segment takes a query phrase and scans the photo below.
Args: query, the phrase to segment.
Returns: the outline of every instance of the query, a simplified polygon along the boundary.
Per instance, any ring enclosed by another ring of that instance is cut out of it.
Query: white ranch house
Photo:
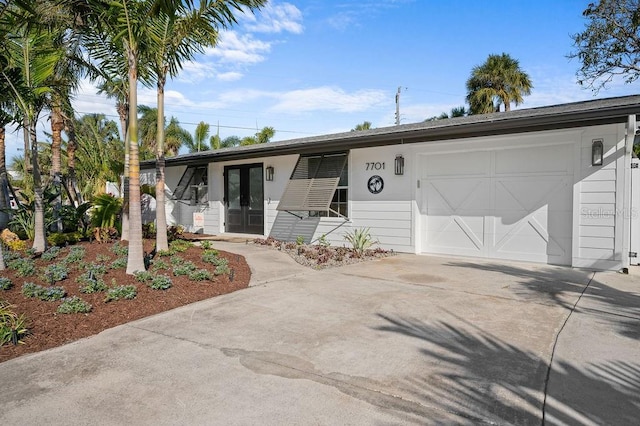
[[[640,96],[631,96],[403,125],[195,153],[168,158],[166,172],[167,216],[170,224],[182,224],[188,231],[212,234],[239,233],[293,240],[302,235],[308,243],[323,236],[334,245],[343,245],[345,231],[366,227],[383,248],[418,254],[436,254],[538,262],[584,268],[618,270],[637,263],[634,256],[640,225],[635,226],[640,202],[632,200],[640,190],[640,180],[632,186],[632,148],[637,131],[636,114],[640,112]],[[142,183],[155,184],[155,161],[142,162]],[[146,219],[154,220],[152,209]]]

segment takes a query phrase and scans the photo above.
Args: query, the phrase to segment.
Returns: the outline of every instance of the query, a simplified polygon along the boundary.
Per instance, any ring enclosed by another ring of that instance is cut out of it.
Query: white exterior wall
[[[573,255],[572,266],[597,269],[619,269],[625,265],[624,240],[625,221],[630,217],[629,211],[625,213],[624,201],[625,187],[625,163],[632,161],[625,154],[625,125],[616,125],[592,127],[583,131],[580,142],[576,149],[576,173],[574,189],[574,202]],[[591,166],[592,144],[594,139],[602,139],[604,148],[603,166]]]
[[[624,248],[625,218],[625,141],[626,125],[619,124],[565,130],[536,132],[514,135],[356,149],[350,150],[349,161],[348,221],[341,218],[321,218],[313,237],[314,241],[324,235],[334,245],[345,245],[344,234],[357,228],[369,228],[373,238],[378,240],[381,247],[401,252],[421,253],[425,251],[423,236],[426,231],[426,221],[422,206],[424,193],[420,186],[428,177],[424,169],[429,163],[426,159],[436,155],[455,154],[465,158],[490,158],[496,173],[500,172],[498,163],[511,155],[510,170],[519,175],[533,177],[555,172],[556,164],[540,153],[555,149],[572,152],[573,162],[565,169],[571,186],[568,204],[571,211],[569,223],[556,221],[554,234],[562,238],[570,238],[570,266],[597,269],[618,269],[625,264]],[[190,228],[194,208],[205,213],[205,234],[219,234],[224,232],[224,166],[257,163],[274,167],[274,182],[264,182],[264,236],[269,235],[278,214],[287,214],[276,210],[278,204],[297,161],[298,154],[209,164],[209,206],[190,206],[170,200],[170,188],[175,188],[186,166],[167,167],[167,215],[169,223],[179,223]],[[603,167],[591,167],[591,140],[602,138],[605,150]],[[384,189],[378,194],[371,194],[366,184],[372,175],[379,175],[384,181]],[[405,162],[404,176],[394,175],[395,155],[403,155]],[[547,206],[543,206],[550,219],[554,211]],[[147,176],[153,179],[155,171],[148,171]]]

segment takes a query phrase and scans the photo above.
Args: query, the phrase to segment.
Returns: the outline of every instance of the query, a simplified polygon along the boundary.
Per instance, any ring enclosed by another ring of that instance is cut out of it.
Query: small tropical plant
[[[108,194],[99,194],[93,198],[93,208],[91,212],[91,221],[94,226],[100,228],[113,228],[115,225],[117,217],[121,209],[121,199]]]
[[[205,240],[200,243],[202,249],[207,250],[211,249],[213,245],[211,241],[209,241]]]
[[[172,285],[172,281],[169,276],[163,275],[158,275],[153,277],[151,281],[147,282],[147,286],[153,289],[158,290],[165,290],[169,289]]]
[[[173,274],[176,276],[185,275],[189,275],[189,274],[197,269],[197,267],[194,263],[190,261],[187,261],[179,265],[174,266],[173,270]]]
[[[91,311],[92,307],[89,303],[76,296],[71,297],[62,299],[62,302],[58,308],[57,307],[57,312],[62,314],[81,313],[87,313]]]
[[[0,277],[0,290],[8,290],[13,287],[13,283],[12,282],[9,278],[5,277]]]
[[[150,281],[154,278],[153,277],[152,273],[148,271],[139,271],[134,273],[134,277],[136,281],[145,283],[144,282]]]
[[[193,243],[189,241],[176,239],[169,244],[169,251],[173,252],[174,253],[179,253],[184,252],[194,245],[193,244]]]
[[[224,258],[218,258],[214,264],[216,265],[216,269],[214,271],[214,275],[218,276],[219,275],[229,274],[230,273],[230,269],[228,265],[228,260]]]
[[[327,239],[325,234],[323,234],[317,241],[318,245],[322,247],[329,247],[331,244]]]
[[[5,301],[0,301],[0,347],[6,343],[10,342],[16,345],[19,343],[23,343],[22,338],[28,333],[27,322],[24,315],[18,315],[12,310],[14,306]]]
[[[117,269],[126,268],[127,264],[127,257],[119,257],[113,261],[110,265],[111,270],[112,269]]]
[[[162,270],[166,270],[170,269],[170,265],[168,263],[161,259],[155,259],[152,264],[151,270],[155,271]]]
[[[119,285],[121,286],[114,287],[109,289],[105,298],[105,302],[116,301],[122,299],[130,300],[135,298],[137,294],[137,288],[133,285]]]
[[[28,283],[23,284],[22,291],[23,295],[30,298],[33,297],[37,298],[43,301],[54,301],[62,299],[66,294],[66,290],[62,287],[45,287],[35,284],[31,282],[26,282]]]
[[[371,236],[369,228],[358,228],[346,233],[344,237],[351,245],[352,250],[357,257],[361,257],[367,249],[374,245],[378,243],[378,241],[374,241]]]
[[[296,243],[298,246],[303,245],[305,241],[304,236],[300,235],[299,234],[296,238]]]
[[[44,260],[50,261],[55,259],[60,253],[61,251],[60,247],[56,246],[52,246],[40,256]]]
[[[96,279],[92,280],[83,281],[79,289],[81,293],[87,294],[91,294],[99,292],[103,292],[108,290],[108,287],[101,277]]]
[[[204,262],[211,263],[215,263],[219,257],[219,253],[217,250],[213,249],[208,249],[204,251],[202,255],[202,259]]]
[[[212,276],[210,272],[208,270],[204,269],[200,269],[192,271],[188,275],[189,279],[193,281],[200,281],[211,280]]]
[[[70,264],[77,263],[84,259],[86,252],[85,248],[80,246],[75,246],[71,248],[69,253],[63,261],[63,263]]]
[[[23,277],[30,276],[34,275],[36,272],[36,268],[35,263],[32,259],[24,258],[19,258],[11,261],[7,264],[8,268],[15,270],[18,275]]]
[[[111,247],[111,251],[118,256],[126,256],[128,253],[128,247],[121,245],[121,242],[117,242]]]
[[[49,265],[42,269],[41,279],[51,285],[56,282],[64,280],[68,277],[68,269],[66,265],[62,263],[58,264],[53,264]]]

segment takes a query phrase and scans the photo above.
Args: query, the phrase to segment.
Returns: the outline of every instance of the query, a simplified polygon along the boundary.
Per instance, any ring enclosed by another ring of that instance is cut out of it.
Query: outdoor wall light
[[[274,169],[272,166],[268,166],[265,170],[265,177],[266,181],[273,181],[274,177]]]
[[[603,155],[604,151],[603,144],[603,139],[594,139],[592,142],[592,166],[603,166]]]
[[[395,175],[403,175],[404,173],[404,159],[402,155],[396,155],[395,162]]]

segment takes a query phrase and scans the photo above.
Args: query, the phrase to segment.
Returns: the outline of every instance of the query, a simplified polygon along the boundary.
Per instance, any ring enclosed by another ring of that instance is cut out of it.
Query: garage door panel
[[[430,250],[435,253],[449,253],[453,250],[463,255],[474,256],[480,256],[485,254],[485,222],[483,217],[473,216],[434,216],[430,222],[430,226],[427,232],[427,237],[430,242]]]
[[[571,168],[570,162],[572,145],[555,145],[551,146],[534,147],[519,149],[512,149],[496,151],[495,158],[495,175],[510,174],[514,174],[518,175],[527,174],[549,174],[554,173],[563,174],[567,174]]]
[[[490,152],[480,152],[470,156],[462,156],[458,154],[443,154],[435,156],[426,157],[425,167],[422,168],[423,173],[422,178],[435,178],[440,176],[455,177],[459,177],[472,175],[481,176],[489,176]]]
[[[490,193],[489,181],[485,180],[451,179],[448,180],[441,179],[430,181],[427,186],[428,190],[428,211],[448,211],[451,213],[462,211],[479,211],[489,209],[488,200]]]
[[[489,175],[461,178],[453,162],[448,161],[448,176],[440,175],[436,178],[424,179],[423,200],[427,207],[421,211],[426,217],[426,228],[423,246],[427,252],[444,254],[467,255],[484,257],[545,262],[557,264],[571,264],[572,194],[570,156],[571,150],[565,145],[556,150],[546,147],[541,152],[519,149],[502,152],[483,152]],[[552,165],[541,169],[547,173],[532,173],[539,169],[527,167],[518,175],[519,165],[524,160],[529,161],[531,156],[536,164],[546,158]],[[430,156],[427,164],[439,164],[440,156]],[[498,175],[497,170],[510,175]],[[514,163],[507,168],[507,161]],[[468,157],[477,158],[474,153]]]

